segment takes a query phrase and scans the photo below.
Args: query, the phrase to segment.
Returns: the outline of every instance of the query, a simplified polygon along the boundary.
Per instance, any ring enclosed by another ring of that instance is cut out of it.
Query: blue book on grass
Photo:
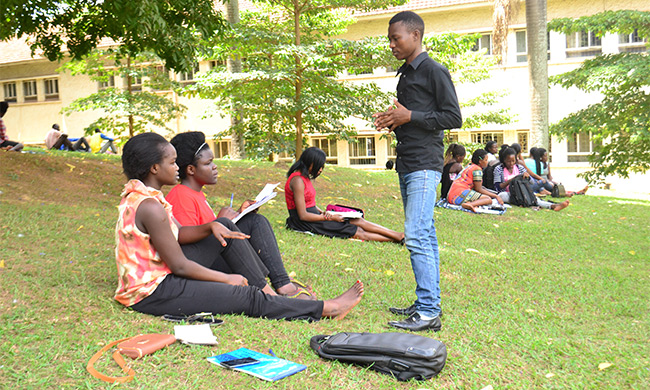
[[[283,359],[277,357],[264,354],[245,348],[241,348],[231,352],[206,358],[210,362],[219,365],[225,368],[230,368],[221,363],[231,361],[238,359],[251,358],[258,361],[250,364],[236,366],[231,369],[243,372],[267,381],[276,381],[304,370],[307,368],[305,365],[299,364]]]

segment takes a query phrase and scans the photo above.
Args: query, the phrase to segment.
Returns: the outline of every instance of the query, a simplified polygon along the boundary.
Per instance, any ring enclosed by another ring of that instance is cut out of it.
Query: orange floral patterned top
[[[127,183],[122,194],[122,199],[118,207],[119,217],[116,227],[116,259],[118,275],[118,285],[114,297],[117,301],[126,306],[134,305],[151,294],[168,274],[172,273],[168,266],[164,263],[150,241],[150,236],[140,231],[135,224],[136,211],[141,202],[147,199],[153,198],[160,202],[167,212],[170,226],[175,237],[178,238],[178,228],[172,219],[172,207],[165,199],[161,191],[146,186],[139,180],[134,179]]]

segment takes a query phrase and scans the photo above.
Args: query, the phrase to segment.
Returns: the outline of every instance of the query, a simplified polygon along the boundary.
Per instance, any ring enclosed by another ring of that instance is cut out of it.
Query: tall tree
[[[296,1],[290,0],[255,1],[259,12],[242,13],[242,23],[234,28],[231,35],[212,42],[208,50],[213,58],[232,55],[246,58],[244,73],[234,75],[223,72],[215,72],[189,89],[188,94],[229,101],[223,105],[231,115],[238,115],[234,109],[239,103],[246,119],[237,125],[247,139],[257,139],[261,142],[250,146],[261,152],[277,152],[277,142],[288,136],[294,141],[296,157],[302,153],[304,132],[337,133],[347,137],[354,132],[354,126],[344,122],[347,118],[367,114],[380,106],[372,103],[373,97],[382,96],[389,101],[376,86],[339,82],[330,77],[347,70],[355,72],[372,67],[375,55],[384,49],[376,39],[359,42],[332,39],[353,22],[349,9],[341,10],[340,6],[355,9],[369,9],[404,3],[404,0],[374,0],[361,3],[353,0],[342,0],[334,3],[311,0]],[[267,136],[259,136],[261,129],[266,129]]]
[[[617,54],[603,54],[583,62],[581,66],[574,70],[551,78],[551,82],[567,88],[575,87],[586,92],[599,92],[603,97],[601,101],[569,115],[551,127],[552,134],[565,138],[574,138],[579,134],[590,135],[592,144],[596,146],[589,158],[592,170],[582,174],[589,182],[596,183],[601,182],[609,175],[617,175],[626,179],[632,173],[640,173],[650,171],[650,76],[650,57],[645,53],[622,52]],[[622,34],[628,41],[645,42],[647,52],[650,48],[647,43],[650,39],[650,12],[625,10],[621,11],[608,11],[591,16],[574,19],[565,18],[552,20],[549,24],[549,28],[566,34],[589,31],[601,36],[608,32]]]
[[[384,110],[392,99],[392,92],[383,92],[375,84],[364,81],[342,81],[335,78],[342,73],[355,74],[372,74],[374,68],[389,67],[396,69],[401,65],[391,54],[385,37],[374,37],[353,41],[330,38],[343,33],[352,20],[347,11],[322,11],[302,17],[300,46],[295,43],[295,20],[280,16],[278,9],[270,6],[257,13],[242,12],[242,23],[224,38],[210,43],[206,55],[211,58],[224,58],[233,54],[233,47],[243,59],[243,73],[235,75],[218,69],[188,88],[187,93],[217,101],[219,110],[232,116],[234,107],[240,107],[245,114],[239,126],[247,141],[247,150],[250,156],[259,158],[273,153],[301,151],[304,133],[322,133],[334,138],[351,140],[361,120],[369,120],[373,112]],[[432,56],[447,66],[455,77],[455,82],[476,82],[489,77],[489,68],[494,65],[493,59],[471,51],[476,36],[460,37],[457,33],[425,37],[425,46]],[[505,110],[486,109],[472,114],[464,121],[470,127],[478,127],[486,122],[509,123],[510,117]],[[490,92],[460,104],[489,107],[498,100],[500,93]]]
[[[547,9],[547,0],[526,0],[526,32],[528,55],[529,83],[529,90],[531,113],[530,146],[549,148],[548,110],[548,64]]]
[[[241,159],[246,158],[246,153],[244,143],[244,137],[240,130],[240,126],[238,126],[242,119],[243,111],[234,105],[232,110],[234,115],[230,116],[232,133],[231,134],[232,139],[231,146],[231,157],[234,159]],[[226,3],[226,17],[231,26],[237,25],[240,21],[239,0],[228,0]],[[234,54],[227,57],[227,70],[232,73],[240,73],[242,70],[241,58]]]
[[[171,131],[167,126],[169,122],[183,115],[187,107],[176,103],[171,99],[155,91],[177,89],[181,86],[169,79],[168,70],[160,65],[160,58],[147,52],[134,57],[127,55],[126,59],[112,49],[106,51],[102,50],[95,50],[81,60],[71,61],[62,66],[61,71],[70,71],[72,75],[86,75],[92,80],[104,84],[105,88],[101,88],[98,92],[76,100],[62,110],[63,114],[70,115],[74,112],[92,110],[102,110],[102,116],[87,127],[86,131],[91,133],[96,126],[120,137],[132,137],[136,134],[150,130],[154,127]],[[117,76],[126,81],[126,88],[115,87],[109,80],[114,80]],[[148,87],[153,90],[143,90],[143,87]]]
[[[0,3],[0,13],[3,17],[3,21],[0,25],[0,41],[29,35],[32,45],[32,50],[41,49],[49,60],[54,61],[62,58],[64,47],[74,59],[80,59],[91,52],[103,38],[109,38],[120,44],[119,50],[132,56],[150,50],[163,60],[168,67],[178,70],[188,71],[192,69],[195,53],[195,47],[198,39],[211,37],[220,31],[225,27],[225,22],[215,8],[213,0],[146,0],[142,1],[124,0],[97,1],[81,0],[41,0],[35,1],[5,0]]]

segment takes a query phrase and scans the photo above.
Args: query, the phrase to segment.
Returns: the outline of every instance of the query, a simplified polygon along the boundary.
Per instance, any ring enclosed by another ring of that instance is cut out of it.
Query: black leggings
[[[296,319],[319,320],[323,310],[323,302],[270,296],[260,290],[266,285],[265,275],[268,271],[247,240],[227,239],[227,246],[223,247],[215,237],[211,235],[196,243],[180,246],[187,258],[206,267],[224,272],[241,274],[249,280],[249,286],[235,286],[222,283],[187,279],[171,274],[167,275],[152,294],[132,306],[134,310],[153,315],[176,314],[190,315],[201,312],[210,312],[214,314],[244,314],[248,316],[275,319]],[[225,218],[219,218],[218,221],[231,230],[238,230],[233,222]]]
[[[249,285],[264,288],[266,285],[266,277],[269,272],[247,240],[243,239],[226,239],[227,245],[224,247],[212,234],[204,239],[195,243],[181,245],[181,249],[187,258],[207,268],[230,274],[240,274],[247,278]],[[232,231],[239,231],[236,225],[230,220],[226,218],[220,218],[216,220]]]
[[[250,213],[240,219],[236,225],[240,231],[250,236],[248,241],[257,255],[268,270],[268,276],[273,286],[276,290],[290,283],[290,279],[285,269],[273,230],[267,218],[262,215],[255,213]]]
[[[242,314],[252,317],[258,317],[272,319],[300,319],[315,321],[321,319],[324,303],[320,301],[294,299],[277,296],[271,296],[264,293],[258,288],[253,286],[235,286],[217,282],[190,280],[169,273],[150,296],[131,306],[136,311],[158,316],[166,314],[181,315],[190,315],[202,312],[210,312],[214,314]]]

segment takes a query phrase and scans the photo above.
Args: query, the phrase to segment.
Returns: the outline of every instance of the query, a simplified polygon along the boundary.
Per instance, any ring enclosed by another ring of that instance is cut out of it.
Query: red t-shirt
[[[302,176],[300,172],[296,171],[291,174],[285,184],[285,199],[287,204],[287,208],[290,210],[297,209],[294,200],[294,194],[290,187],[290,183],[293,178],[297,176],[300,176],[304,183],[304,192],[305,202],[306,208],[314,207],[316,206],[315,195],[315,190],[311,182],[311,180]]]
[[[182,184],[178,184],[166,195],[166,200],[173,206],[172,213],[179,223],[184,226],[193,226],[200,225],[214,221],[216,217],[213,211],[209,205],[202,191],[196,191]]]

